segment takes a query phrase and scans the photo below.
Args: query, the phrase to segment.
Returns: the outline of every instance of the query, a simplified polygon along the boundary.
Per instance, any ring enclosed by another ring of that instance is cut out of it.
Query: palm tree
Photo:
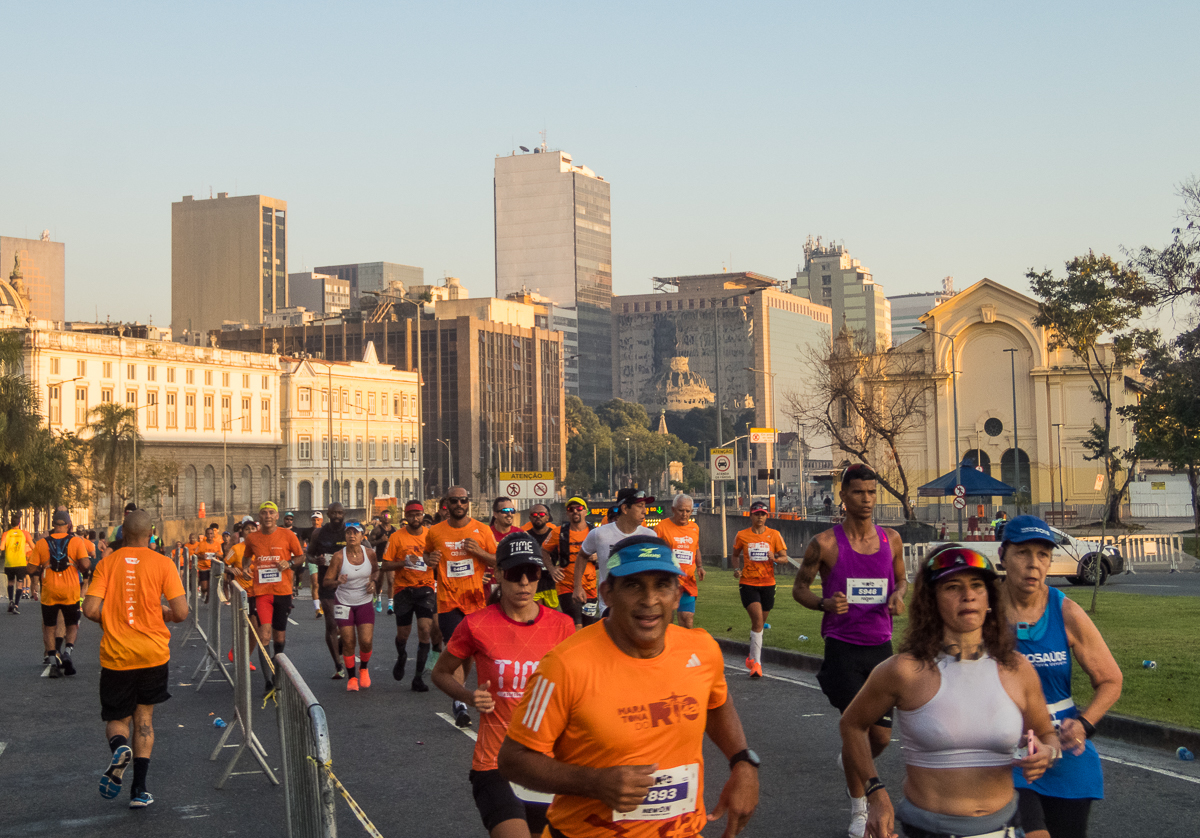
[[[116,521],[118,504],[117,496],[121,473],[134,455],[134,446],[140,442],[135,409],[123,407],[113,402],[105,402],[89,410],[89,422],[85,429],[88,449],[91,457],[93,476],[99,490],[107,494],[109,501],[109,520]]]
[[[25,507],[27,491],[34,478],[26,455],[41,422],[37,390],[22,371],[23,335],[14,331],[0,332],[0,505],[4,510],[6,521],[10,511]]]

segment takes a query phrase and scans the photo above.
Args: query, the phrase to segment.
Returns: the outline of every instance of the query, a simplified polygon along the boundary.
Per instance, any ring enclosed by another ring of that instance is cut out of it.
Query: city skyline
[[[754,269],[783,280],[794,275],[808,234],[845,244],[891,296],[937,290],[944,275],[963,288],[985,276],[1024,292],[1026,269],[1053,269],[1089,248],[1120,257],[1122,248],[1165,244],[1178,217],[1177,185],[1198,173],[1193,147],[1200,116],[1189,107],[1200,64],[1187,42],[1200,10],[1185,3],[1135,8],[1115,4],[1005,10],[939,4],[915,10],[870,3],[826,8],[764,3],[738,10],[699,6],[686,16],[669,7],[617,6],[549,19],[531,9],[361,9],[335,15],[302,4],[282,19],[269,9],[163,8],[148,14],[70,5],[57,18],[32,7],[15,7],[3,74],[12,129],[0,134],[0,153],[11,162],[0,201],[0,235],[36,239],[44,228],[67,247],[67,318],[169,321],[170,313],[170,204],[184,194],[272,195],[289,202],[288,270],[382,259],[425,268],[430,282],[458,275],[476,297],[495,287],[492,175],[495,157],[545,139],[613,182],[613,293],[646,293],[650,277]],[[242,83],[307,39],[319,40],[336,62],[286,62],[265,111],[258,87]],[[241,50],[238,33],[270,25],[279,33],[265,52]],[[580,31],[604,46],[603,62],[579,62]],[[402,56],[385,47],[401,34],[409,44]],[[754,62],[710,57],[753,50]],[[354,131],[312,130],[332,120]]]

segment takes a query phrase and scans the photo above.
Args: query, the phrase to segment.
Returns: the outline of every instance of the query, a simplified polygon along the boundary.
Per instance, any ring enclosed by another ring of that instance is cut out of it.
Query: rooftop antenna
[[[544,127],[539,133],[542,138],[541,149],[544,154],[547,150],[547,143],[546,141],[547,131]]]

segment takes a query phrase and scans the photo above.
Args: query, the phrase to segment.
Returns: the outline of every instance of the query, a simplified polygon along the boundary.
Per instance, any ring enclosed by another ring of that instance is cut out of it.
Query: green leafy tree
[[[1083,445],[1090,453],[1085,457],[1100,462],[1105,472],[1105,510],[1101,522],[1100,544],[1104,543],[1107,525],[1120,525],[1120,504],[1131,480],[1138,451],[1113,444],[1113,424],[1121,418],[1115,411],[1119,388],[1125,387],[1125,370],[1140,362],[1140,351],[1153,343],[1153,334],[1132,326],[1146,307],[1154,301],[1154,292],[1136,269],[1123,266],[1108,256],[1089,253],[1066,262],[1066,278],[1057,279],[1050,270],[1026,272],[1034,294],[1041,299],[1033,324],[1048,329],[1050,350],[1066,348],[1083,364],[1091,380],[1093,398],[1101,407],[1101,421],[1094,420]],[[1097,610],[1099,583],[1102,575],[1097,557],[1093,571],[1095,586],[1090,610]]]
[[[108,497],[110,521],[118,521],[122,501],[129,495],[120,491],[127,482],[136,446],[140,446],[140,435],[137,427],[135,410],[109,401],[96,406],[89,413],[89,422],[85,429],[91,466],[91,475],[97,491]]]

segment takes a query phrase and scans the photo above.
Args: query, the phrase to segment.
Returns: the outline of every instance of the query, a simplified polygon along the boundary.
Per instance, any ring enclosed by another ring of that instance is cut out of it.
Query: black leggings
[[[1088,798],[1074,799],[1052,797],[1039,794],[1031,789],[1023,788],[1018,790],[1021,824],[1025,831],[1047,830],[1053,838],[1086,838],[1089,815],[1093,800]]]

